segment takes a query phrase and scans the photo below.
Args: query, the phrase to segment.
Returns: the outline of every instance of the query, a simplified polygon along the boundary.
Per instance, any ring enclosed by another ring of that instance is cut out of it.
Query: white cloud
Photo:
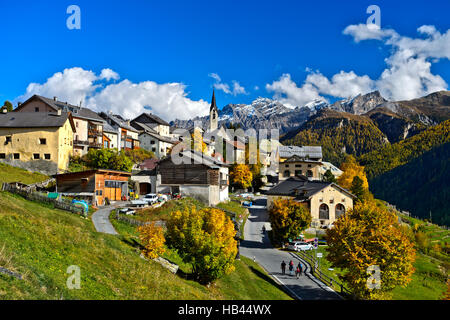
[[[343,32],[346,35],[350,35],[354,38],[355,42],[359,42],[365,40],[381,40],[386,37],[390,37],[398,34],[392,29],[382,29],[374,24],[360,24],[358,25],[350,25],[345,28]]]
[[[120,79],[120,78],[119,74],[113,71],[112,69],[107,68],[102,70],[100,75],[100,79],[105,79],[108,81],[112,80],[110,79],[116,80]]]
[[[110,69],[103,69],[99,77],[93,72],[76,67],[56,73],[43,84],[32,83],[28,86],[25,94],[19,97],[15,101],[23,101],[36,94],[48,97],[57,96],[59,100],[68,102],[72,104],[77,104],[81,101],[85,101],[83,105],[97,111],[111,111],[127,118],[133,118],[143,112],[149,112],[143,107],[149,107],[153,113],[168,121],[176,119],[190,119],[196,116],[203,116],[207,114],[209,109],[209,103],[203,100],[196,101],[189,99],[185,84],[179,83],[169,83],[159,84],[153,81],[146,81],[138,83],[134,83],[126,79],[118,83],[106,85],[103,80],[118,79],[118,74]]]
[[[240,85],[240,83],[234,80],[232,81],[233,85],[233,95],[242,94],[247,94],[247,93],[244,87]]]
[[[186,85],[179,83],[173,83],[159,84],[153,81],[147,81],[139,83],[134,83],[128,80],[124,80],[119,83],[109,85],[93,96],[89,98],[87,103],[93,110],[100,111],[110,110],[114,113],[117,113],[131,119],[144,112],[148,112],[145,107],[151,108],[151,112],[168,121],[176,119],[190,119],[196,116],[203,116],[208,114],[209,105],[205,100],[195,101],[188,98],[185,91]]]
[[[326,100],[320,96],[317,89],[313,85],[309,83],[305,83],[302,87],[298,87],[296,83],[292,80],[290,74],[283,74],[279,80],[275,81],[271,84],[266,84],[266,90],[270,92],[275,92],[274,99],[278,100],[289,107],[301,106],[305,104],[314,100]]]
[[[378,89],[384,97],[390,100],[407,100],[417,98],[436,91],[446,90],[448,86],[442,77],[431,72],[432,64],[442,59],[450,59],[450,30],[443,34],[438,31],[434,26],[425,25],[418,28],[418,32],[423,37],[413,38],[402,36],[391,29],[382,29],[374,25],[359,24],[346,27],[343,33],[352,36],[356,43],[365,40],[380,40],[387,46],[392,47],[391,55],[385,59],[387,67],[376,80],[366,75],[358,75],[353,71],[348,72],[342,71],[329,78],[317,71],[307,68],[308,75],[301,87],[292,81],[289,74],[285,74],[271,84],[266,85],[266,90],[275,92],[274,98],[292,105],[302,105],[310,101],[318,99],[325,99],[320,95],[329,95],[334,97],[345,98],[359,94],[364,94]]]
[[[235,80],[232,80],[232,89],[231,89],[229,84],[225,83],[223,83],[220,76],[216,73],[211,73],[207,75],[215,80],[215,82],[213,85],[214,89],[221,90],[227,94],[231,94],[235,96],[239,94],[248,94],[243,86],[241,86],[239,82]]]
[[[92,94],[98,86],[94,82],[99,79],[94,72],[85,70],[81,68],[76,67],[74,68],[66,69],[62,72],[58,72],[53,75],[43,84],[35,83],[30,83],[27,88],[25,94],[15,99],[15,102],[19,101],[23,101],[35,94],[37,94],[51,98],[55,96],[61,101],[66,101],[71,103],[77,105],[87,97],[85,96]]]

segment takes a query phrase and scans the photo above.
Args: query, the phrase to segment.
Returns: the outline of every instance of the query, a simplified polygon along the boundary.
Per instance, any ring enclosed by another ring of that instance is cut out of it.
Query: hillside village
[[[187,129],[179,128],[151,113],[143,113],[131,120],[110,112],[95,112],[86,107],[78,106],[52,98],[35,95],[11,111],[2,108],[0,114],[0,163],[13,169],[52,177],[44,184],[26,184],[17,174],[17,180],[10,178],[3,190],[25,196],[32,190],[39,189],[49,196],[75,200],[71,203],[85,202],[94,213],[89,214],[95,228],[102,233],[138,238],[137,232],[129,223],[140,226],[155,222],[153,216],[149,221],[147,215],[160,211],[169,216],[177,211],[172,206],[183,208],[192,201],[199,210],[212,210],[204,208],[219,208],[233,219],[239,255],[250,257],[266,270],[272,270],[279,261],[270,261],[261,249],[269,250],[273,241],[280,259],[288,259],[287,254],[294,239],[325,255],[330,254],[318,245],[318,240],[326,242],[339,219],[357,208],[371,208],[375,205],[402,224],[408,224],[415,228],[415,236],[424,230],[408,212],[401,212],[389,204],[373,198],[369,190],[363,167],[351,156],[338,165],[326,160],[321,146],[314,142],[310,145],[286,144],[286,136],[282,140],[285,145],[271,139],[257,146],[268,152],[256,165],[247,164],[251,153],[249,144],[252,137],[230,135],[229,127],[220,122],[220,114],[213,91],[207,123],[202,122]],[[316,258],[300,251],[296,256],[317,282],[303,279],[300,286],[293,278],[282,279],[281,286],[295,286],[281,295],[277,290],[272,297],[286,298],[285,293],[296,299],[305,286],[317,286],[318,281],[332,288],[326,294],[320,284],[320,295],[305,295],[307,299],[357,298],[356,293],[351,293],[341,282],[338,271],[317,269]],[[70,163],[75,159],[84,159],[91,150],[110,150],[118,153],[145,150],[150,157],[142,159],[127,170],[120,170],[103,167],[95,167],[73,170]],[[300,233],[286,235],[283,243],[277,243],[276,232],[280,232],[272,216],[282,205],[296,214],[305,211],[307,216],[295,218],[306,222]],[[440,238],[433,250],[429,244],[420,249],[446,262],[449,241]],[[178,264],[175,269],[182,268],[181,258],[172,253],[159,261],[173,269],[173,258]],[[242,165],[254,176],[244,184],[236,182]],[[432,271],[439,275],[437,290],[442,290],[445,271]],[[252,241],[261,242],[260,252],[248,244]],[[223,138],[223,146],[214,144],[218,138]],[[254,221],[249,218],[252,213],[259,217]],[[414,284],[425,282],[420,276]],[[156,221],[165,225],[168,218]],[[429,292],[430,296],[437,297],[439,293]],[[398,297],[404,295],[404,291],[398,290]],[[432,267],[441,268],[441,261]],[[111,219],[114,214],[117,220]]]

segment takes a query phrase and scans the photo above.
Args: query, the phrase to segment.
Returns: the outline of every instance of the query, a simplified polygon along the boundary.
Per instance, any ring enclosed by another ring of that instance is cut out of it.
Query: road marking
[[[304,300],[299,296],[292,290],[288,287],[274,275],[269,275],[276,279],[279,283],[287,289],[299,300]]]

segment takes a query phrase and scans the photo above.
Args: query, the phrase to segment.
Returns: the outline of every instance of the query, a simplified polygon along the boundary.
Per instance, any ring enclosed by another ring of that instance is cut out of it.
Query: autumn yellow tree
[[[158,226],[153,222],[152,222],[144,226],[138,227],[139,236],[142,244],[144,248],[143,251],[144,256],[151,259],[157,258],[160,255],[166,251],[164,247],[165,241],[164,232],[162,228]]]
[[[344,172],[338,179],[338,184],[345,189],[350,190],[352,186],[353,181],[356,176],[362,180],[362,185],[364,189],[368,189],[369,187],[368,181],[363,166],[359,165],[356,160],[353,156],[350,155],[346,157],[346,161],[342,164],[340,169]]]
[[[312,219],[309,211],[305,205],[290,199],[279,199],[274,201],[273,205],[269,211],[269,217],[273,233],[273,239],[277,242],[284,242],[291,238],[292,239],[296,238],[302,231],[309,227]]]
[[[194,131],[191,135],[191,148],[194,150],[198,152],[205,153],[207,152],[207,146],[203,139],[202,133],[201,133],[200,129],[194,129]]]
[[[328,254],[327,259],[331,262],[333,267],[343,268],[344,274],[340,277],[358,299],[388,299],[391,291],[397,286],[405,286],[411,281],[411,277],[414,272],[413,263],[415,259],[415,251],[413,243],[398,222],[398,216],[384,208],[379,207],[373,202],[363,202],[355,205],[355,207],[346,214],[341,216],[334,224],[334,228],[327,230]]]
[[[211,208],[207,208],[199,210],[192,208],[187,208],[183,211],[178,211],[171,213],[167,223],[167,228],[166,237],[168,246],[177,250],[185,263],[191,264],[194,277],[201,283],[207,284],[234,270],[234,261],[237,254],[237,242],[234,238],[236,234],[234,226],[231,220],[222,210]]]
[[[250,169],[247,165],[243,164],[237,164],[232,167],[230,171],[230,175],[231,183],[239,188],[248,188],[252,185],[253,175]]]

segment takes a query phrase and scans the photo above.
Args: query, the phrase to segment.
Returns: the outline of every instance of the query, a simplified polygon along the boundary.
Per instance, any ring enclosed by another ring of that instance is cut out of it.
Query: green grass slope
[[[21,182],[27,184],[31,184],[44,181],[50,178],[43,174],[36,172],[30,172],[26,170],[16,167],[11,166],[0,162],[0,183]]]
[[[0,192],[0,266],[23,275],[23,281],[0,272],[0,299],[265,299],[290,299],[284,292],[272,284],[263,271],[246,259],[236,262],[236,271],[209,288],[171,273],[155,262],[145,260],[139,257],[139,250],[124,236],[115,236],[97,233],[91,221],[70,213],[48,207],[5,192]],[[67,268],[72,265],[79,266],[81,271],[81,290],[69,290],[66,285],[68,277]]]

